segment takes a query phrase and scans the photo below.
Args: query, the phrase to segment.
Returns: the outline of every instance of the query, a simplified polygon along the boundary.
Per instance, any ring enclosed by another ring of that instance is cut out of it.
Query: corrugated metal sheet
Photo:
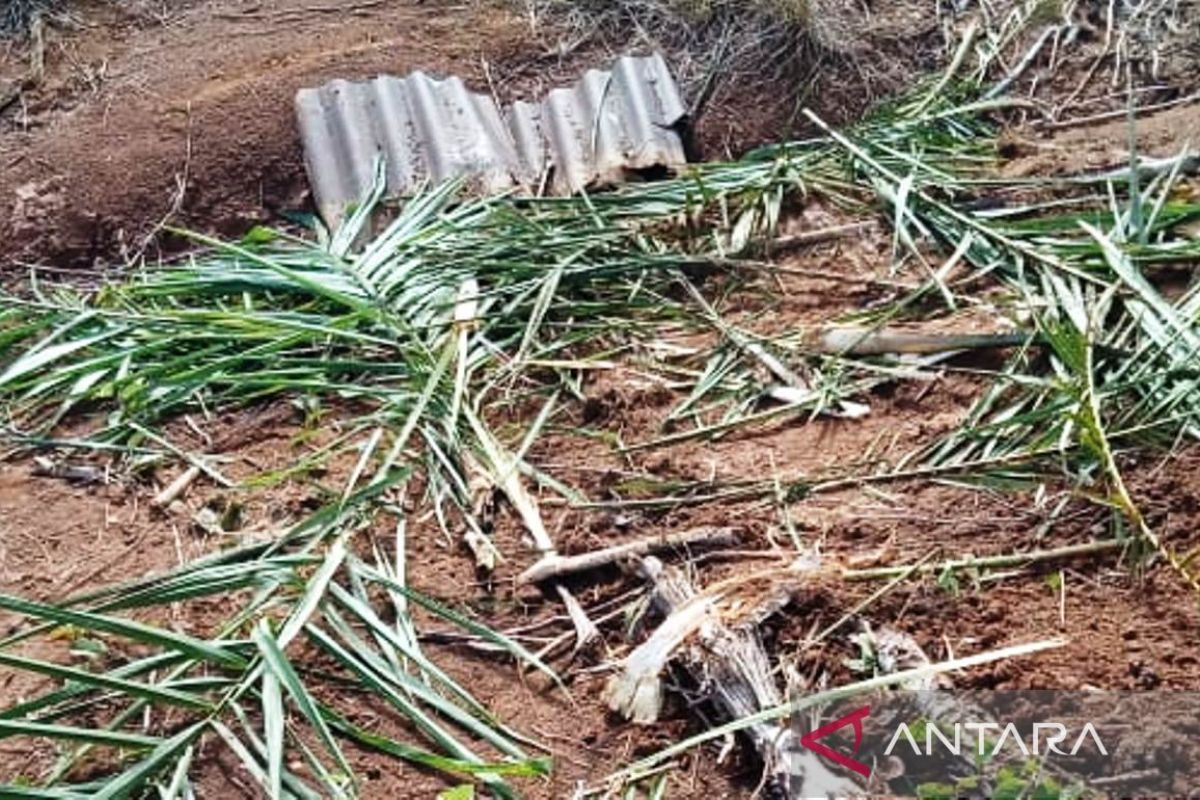
[[[470,92],[457,76],[438,80],[418,71],[404,78],[381,76],[360,84],[337,79],[319,88],[298,91],[296,108],[309,178],[319,210],[327,223],[336,228],[348,205],[361,199],[370,188],[376,158],[385,158],[388,194],[396,197],[409,193],[424,181],[468,175],[473,192],[492,193],[513,189],[528,193],[570,194],[589,186],[617,183],[631,171],[655,168],[676,169],[686,162],[679,127],[686,113],[676,85],[661,55],[623,57],[608,71],[590,70],[573,87],[554,89],[540,103],[517,102],[502,110],[491,96]]]

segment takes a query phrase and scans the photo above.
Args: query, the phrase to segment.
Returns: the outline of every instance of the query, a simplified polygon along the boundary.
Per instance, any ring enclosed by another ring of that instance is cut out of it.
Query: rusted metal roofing
[[[660,54],[646,57],[623,57],[608,71],[590,70],[573,87],[553,89],[541,102],[516,102],[503,110],[491,96],[469,91],[459,77],[438,80],[418,71],[403,78],[380,76],[364,83],[335,80],[316,89],[302,89],[296,95],[296,108],[309,179],[320,214],[332,228],[339,224],[348,205],[360,200],[371,189],[377,157],[384,157],[389,196],[408,195],[424,182],[465,175],[473,192],[488,194],[514,189],[524,193],[570,194],[590,186],[617,183],[634,171],[660,168],[675,170],[686,162],[680,129],[686,113],[676,85]]]

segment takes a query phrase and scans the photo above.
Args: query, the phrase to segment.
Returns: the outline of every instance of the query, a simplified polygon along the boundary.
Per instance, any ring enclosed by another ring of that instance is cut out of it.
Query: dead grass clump
[[[719,116],[723,99],[738,112],[719,120],[722,129],[736,129],[732,151],[786,137],[796,131],[800,108],[808,105],[836,123],[857,118],[871,105],[904,89],[920,76],[937,67],[947,50],[941,22],[925,0],[898,0],[888,3],[859,0],[520,0],[530,19],[552,21],[562,34],[561,50],[597,43],[609,50],[652,49],[663,52],[698,114],[710,111]],[[730,155],[709,149],[708,156]]]
[[[786,23],[805,24],[811,17],[811,10],[815,0],[749,0],[741,4],[746,12],[768,15]],[[672,6],[697,21],[704,21],[712,17],[723,3],[719,0],[666,0],[667,5]]]
[[[34,20],[40,15],[52,10],[58,4],[56,0],[5,0],[0,10],[0,38],[11,37],[25,37],[28,33]]]

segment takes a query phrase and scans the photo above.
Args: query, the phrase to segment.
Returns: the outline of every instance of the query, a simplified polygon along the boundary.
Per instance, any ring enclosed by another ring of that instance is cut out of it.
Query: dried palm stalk
[[[698,592],[681,569],[667,568],[657,559],[649,556],[641,561],[641,571],[653,584],[653,603],[666,618],[650,637],[627,656],[622,670],[610,678],[603,695],[610,708],[643,725],[655,721],[662,706],[661,672],[679,649],[678,658],[725,718],[742,719],[783,704],[783,696],[771,672],[771,667],[757,630],[758,624],[785,604],[803,581],[803,573],[815,571],[817,564],[805,560],[787,569],[769,570],[730,580]],[[767,782],[786,797],[842,795],[858,790],[852,782],[828,770],[813,753],[793,746],[793,733],[785,720],[755,723],[746,730],[751,743],[765,766]]]

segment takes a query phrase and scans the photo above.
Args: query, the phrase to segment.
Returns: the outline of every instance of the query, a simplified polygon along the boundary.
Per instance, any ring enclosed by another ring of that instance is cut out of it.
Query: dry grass
[[[58,4],[57,0],[4,0],[3,7],[0,11],[0,38],[9,37],[23,37],[27,35],[34,19],[39,15],[52,10]]]

